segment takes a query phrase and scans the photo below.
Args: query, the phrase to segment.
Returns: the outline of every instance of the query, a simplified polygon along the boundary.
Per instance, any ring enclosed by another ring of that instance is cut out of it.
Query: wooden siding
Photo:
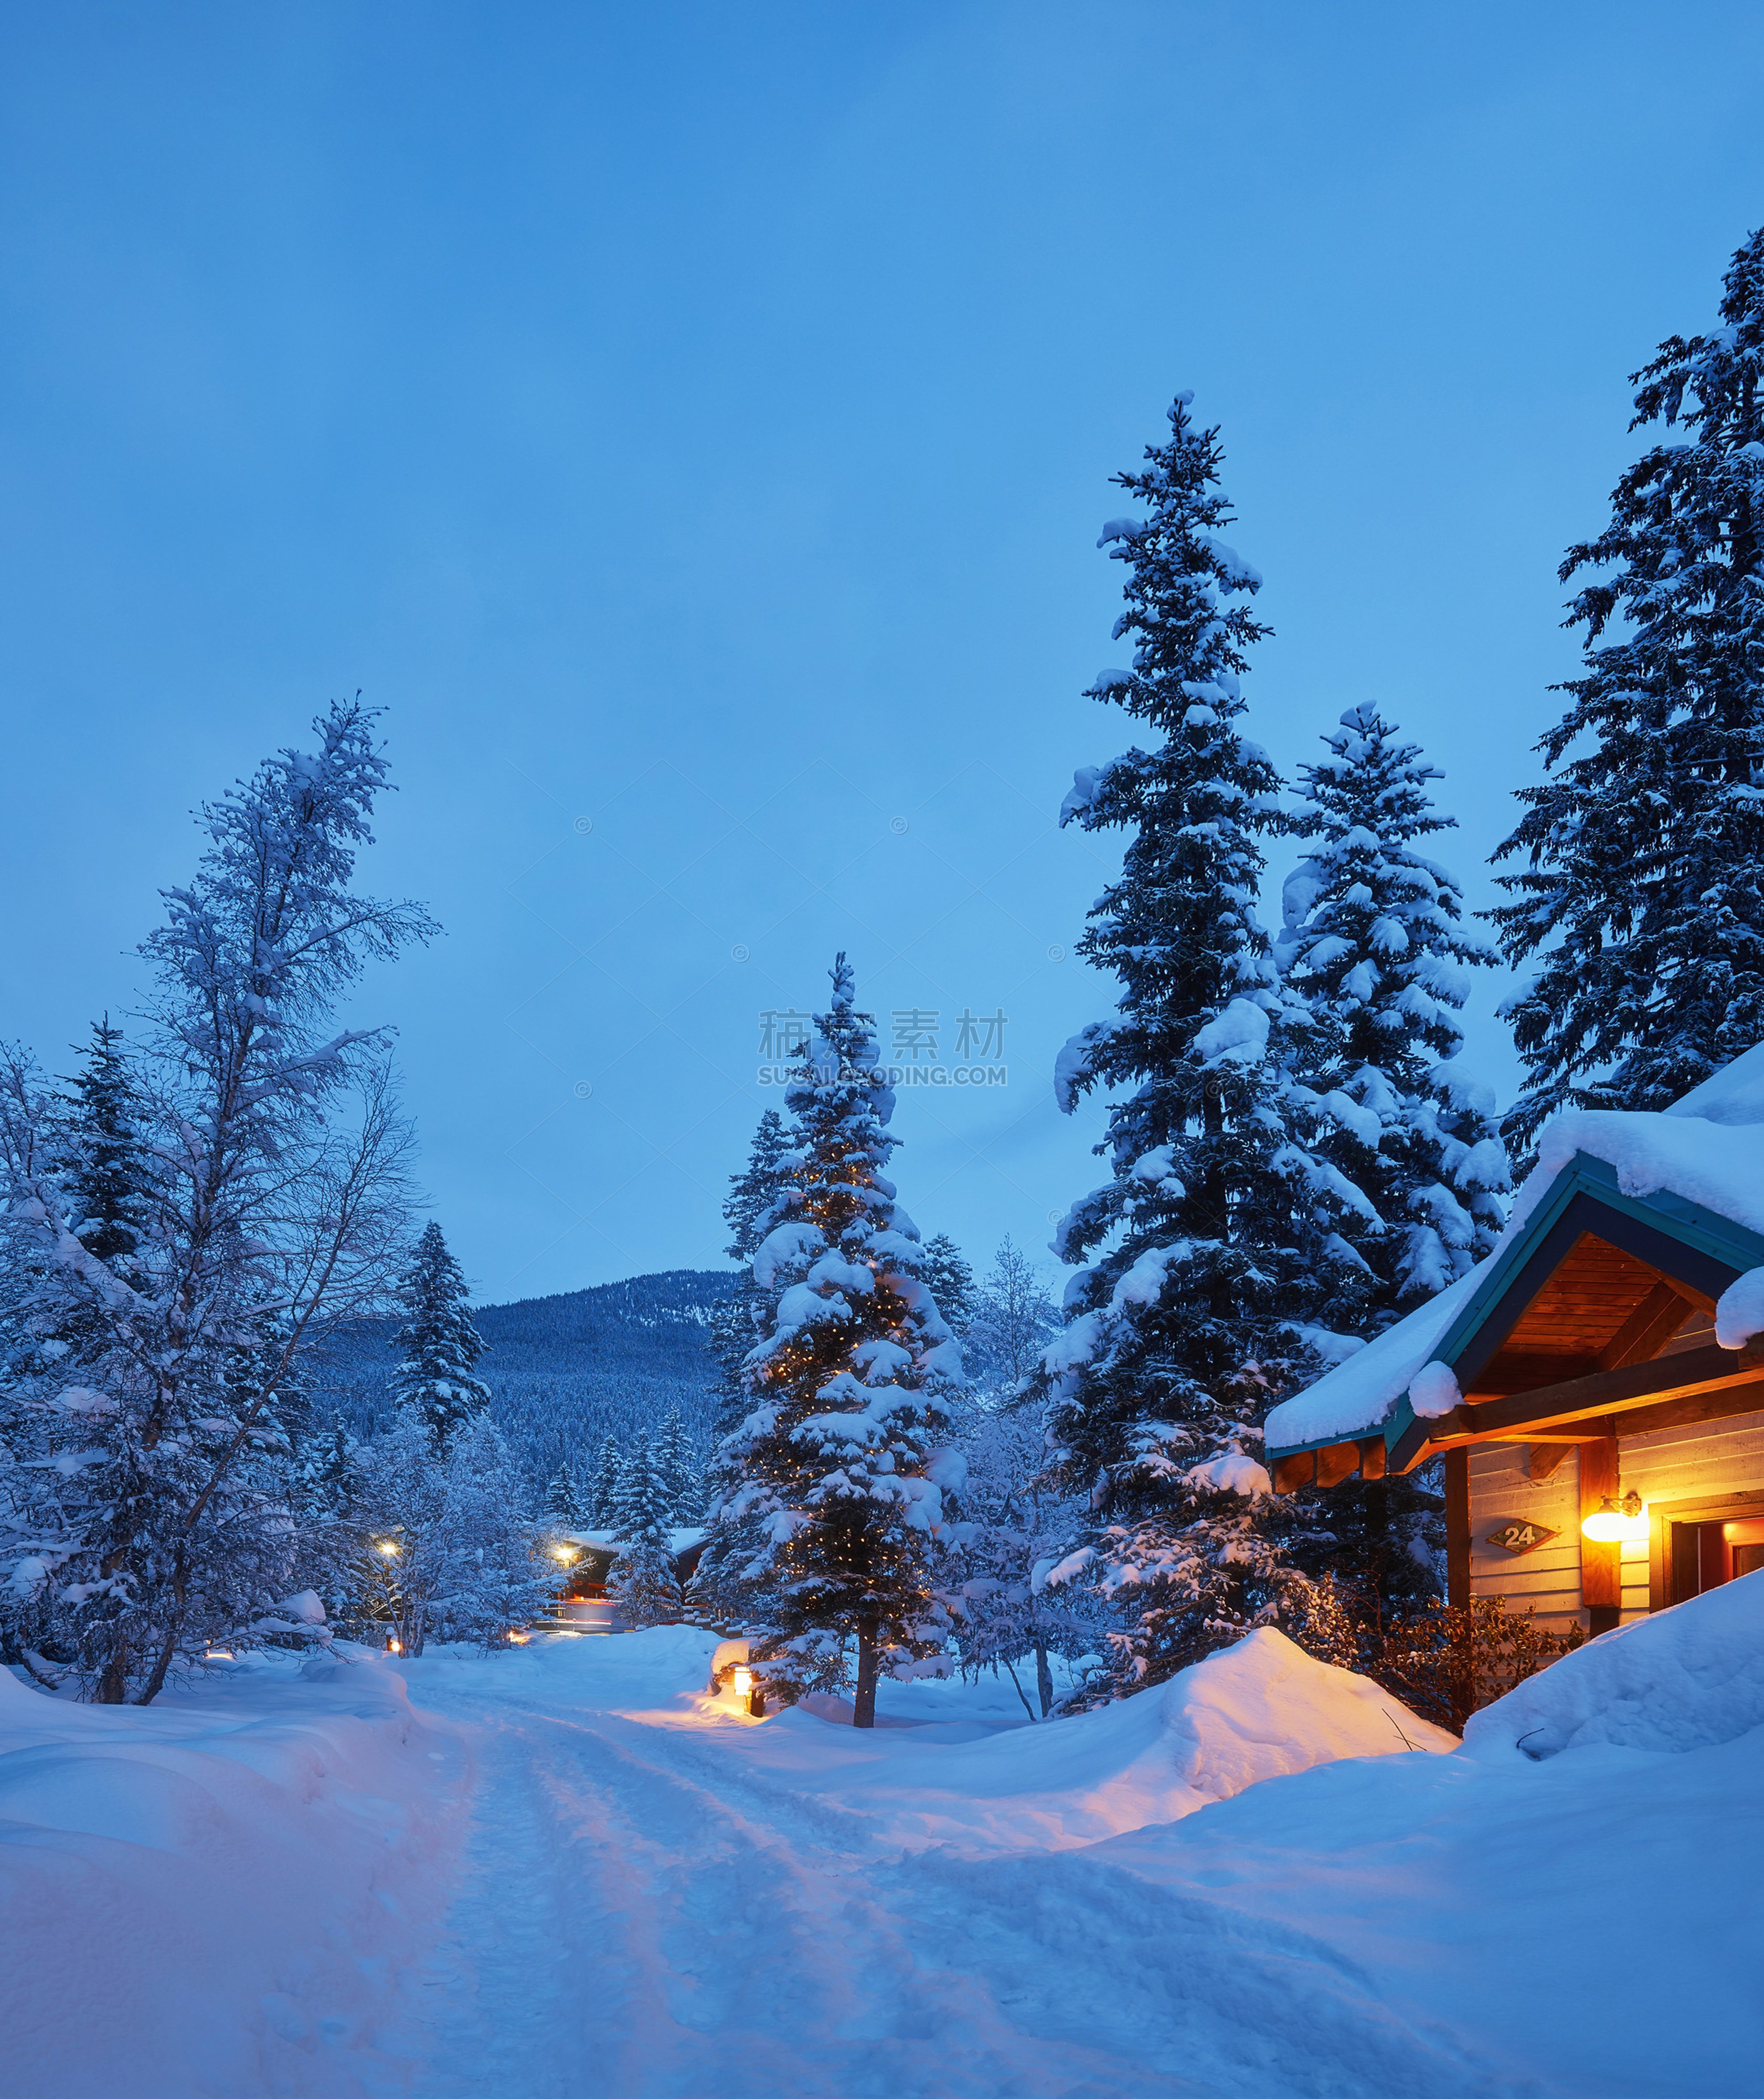
[[[1557,1463],[1546,1476],[1533,1477],[1524,1446],[1481,1445],[1469,1449],[1471,1593],[1505,1596],[1520,1610],[1531,1604],[1539,1622],[1561,1630],[1569,1621],[1586,1622],[1581,1603],[1579,1454]],[[1656,1430],[1619,1441],[1621,1488],[1637,1490],[1646,1500],[1718,1499],[1726,1493],[1764,1490],[1764,1410],[1724,1419]],[[1621,1607],[1624,1622],[1647,1613],[1649,1604],[1649,1547],[1643,1542],[1622,1548]],[[1559,1534],[1529,1553],[1515,1557],[1486,1542],[1490,1532],[1514,1520],[1533,1523]]]

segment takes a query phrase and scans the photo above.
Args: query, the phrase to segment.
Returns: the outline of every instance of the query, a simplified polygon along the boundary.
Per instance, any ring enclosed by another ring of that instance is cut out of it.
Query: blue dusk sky
[[[1098,1112],[1061,1120],[1049,1083],[1058,1045],[1114,997],[1069,952],[1111,865],[1101,842],[1054,825],[1072,772],[1132,741],[1125,719],[1082,695],[1112,645],[1120,575],[1094,542],[1176,389],[1222,429],[1238,548],[1266,577],[1250,729],[1290,772],[1349,703],[1375,701],[1426,746],[1462,829],[1439,846],[1477,903],[1574,653],[1555,571],[1632,454],[1625,376],[1665,333],[1709,324],[1727,256],[1764,214],[1764,13],[1755,6],[995,4],[602,5],[592,1],[11,4],[0,7],[0,457],[7,736],[3,1023],[59,1070],[90,1019],[139,996],[134,948],[196,851],[189,812],[345,693],[379,704],[397,781],[364,881],[432,904],[446,937],[364,983],[354,1019],[394,1023],[434,1210],[485,1296],[530,1296],[720,1256],[719,1203],[762,1105],[760,1014],[818,1005],[840,948],[885,1030],[905,1013],[952,1064],[961,1013],[1004,1015],[1004,1087],[904,1091],[895,1170],[908,1209],[983,1260],[1005,1231],[1039,1252],[1054,1213],[1093,1184]],[[1516,1073],[1488,987],[1473,1008],[1467,1058],[1509,1099]]]

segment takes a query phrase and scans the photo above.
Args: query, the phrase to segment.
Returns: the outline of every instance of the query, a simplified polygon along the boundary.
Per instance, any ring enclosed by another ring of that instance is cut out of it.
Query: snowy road
[[[1140,2095],[1286,2095],[1517,2090],[1400,2027],[1360,1979],[1300,1934],[1261,1922],[1242,1931],[1219,1909],[1163,1890],[1084,1850],[958,1857],[947,1849],[905,1852],[886,1818],[806,1789],[787,1734],[753,1728],[689,1696],[656,1701],[638,1641],[614,1641],[500,1666],[410,1672],[418,1709],[455,1727],[472,1760],[476,1827],[441,1950],[420,1982],[420,2019],[397,2052],[422,2064],[411,2087],[425,2099],[669,2099],[715,2092],[928,2099],[1140,2099]],[[955,1727],[874,1737],[882,1765],[930,1747],[913,1737],[981,1732]],[[787,1727],[846,1745],[823,1722],[794,1714]],[[1322,1962],[1295,1995],[1293,1963]]]
[[[0,1672],[0,2089],[8,2099],[1666,2099],[1756,2090],[1764,2050],[1764,1577],[1753,1576],[1586,1648],[1485,1714],[1461,1750],[1370,1686],[1260,1632],[1150,1692],[1051,1727],[1027,1727],[1007,1684],[886,1686],[873,1733],[802,1707],[757,1724],[702,1692],[712,1635],[684,1627],[477,1657],[253,1656],[142,1712],[53,1701]]]

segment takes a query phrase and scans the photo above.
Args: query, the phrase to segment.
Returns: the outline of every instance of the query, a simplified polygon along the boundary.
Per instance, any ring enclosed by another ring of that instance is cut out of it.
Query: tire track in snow
[[[1507,2099],[1522,2089],[1389,2018],[1369,1982],[1299,1932],[1260,1931],[1081,1853],[1027,1853],[979,1861],[881,1850],[861,1815],[764,1779],[719,1749],[718,1733],[429,1685],[419,1700],[468,1727],[474,1740],[478,1805],[467,1875],[426,1985],[426,2013],[408,2044],[426,2065],[412,2085],[420,2099]]]

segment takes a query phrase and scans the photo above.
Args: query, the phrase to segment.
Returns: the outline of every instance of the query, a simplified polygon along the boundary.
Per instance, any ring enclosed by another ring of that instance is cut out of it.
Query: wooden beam
[[[1656,1429],[1680,1427],[1764,1410],[1764,1378],[1753,1377],[1753,1381],[1685,1394],[1652,1405],[1629,1409],[1611,1417],[1614,1432],[1626,1437],[1643,1435]]]
[[[1433,1422],[1430,1440],[1436,1444],[1501,1435],[1523,1428],[1559,1424],[1622,1411],[1697,1392],[1711,1392],[1758,1380],[1760,1365],[1744,1353],[1710,1344],[1507,1396],[1463,1404]]]
[[[1446,1452],[1444,1461],[1447,1560],[1447,1601],[1454,1607],[1467,1607],[1471,1599],[1471,1527],[1467,1450],[1460,1449]]]
[[[1533,1443],[1529,1446],[1527,1462],[1529,1476],[1535,1481],[1548,1479],[1559,1468],[1572,1446],[1565,1442],[1557,1443]]]
[[[1361,1476],[1367,1481],[1381,1480],[1385,1476],[1387,1454],[1383,1437],[1380,1435],[1360,1439]]]
[[[1580,1535],[1581,1602],[1588,1609],[1600,1614],[1621,1608],[1621,1545],[1596,1542]],[[1581,1520],[1599,1510],[1606,1497],[1616,1501],[1619,1490],[1618,1442],[1614,1437],[1581,1446],[1579,1456],[1579,1504]],[[1594,1630],[1607,1630],[1614,1619],[1602,1626],[1595,1616]]]
[[[1599,1370],[1614,1370],[1653,1358],[1661,1347],[1678,1331],[1691,1309],[1686,1298],[1671,1284],[1663,1280],[1657,1283],[1623,1323],[1599,1355],[1597,1366]]]
[[[1357,1442],[1349,1441],[1329,1446],[1318,1451],[1315,1475],[1316,1485],[1326,1488],[1337,1485],[1360,1468],[1361,1460],[1360,1447]]]
[[[1312,1450],[1288,1454],[1276,1460],[1273,1475],[1275,1491],[1280,1494],[1289,1493],[1313,1482],[1316,1475],[1316,1453]]]

